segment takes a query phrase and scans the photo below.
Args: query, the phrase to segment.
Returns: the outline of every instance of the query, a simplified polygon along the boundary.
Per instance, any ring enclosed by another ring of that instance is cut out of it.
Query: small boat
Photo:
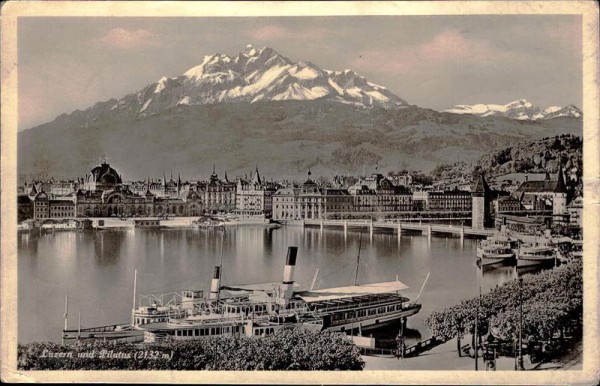
[[[515,255],[514,250],[517,246],[517,242],[508,238],[509,237],[497,235],[489,238],[483,241],[478,244],[476,253],[480,264],[484,266],[503,263],[514,263]]]
[[[556,262],[556,252],[554,247],[550,245],[538,245],[535,244],[523,246],[518,250],[517,261],[517,268],[529,267],[543,265],[548,265]]]
[[[221,221],[217,221],[210,219],[205,221],[200,222],[200,221],[194,223],[194,225],[201,229],[223,229],[225,226],[225,222]]]

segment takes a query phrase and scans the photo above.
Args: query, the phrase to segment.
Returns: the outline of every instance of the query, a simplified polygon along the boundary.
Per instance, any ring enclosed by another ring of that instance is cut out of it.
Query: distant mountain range
[[[486,105],[485,109],[473,106],[458,106],[445,113],[409,105],[406,101],[382,86],[373,84],[351,70],[337,71],[324,70],[309,62],[293,62],[269,47],[259,49],[249,46],[234,57],[220,54],[205,56],[199,65],[174,78],[164,78],[122,98],[97,103],[88,109],[60,115],[53,121],[19,133],[18,144],[19,175],[21,179],[46,177],[71,178],[86,173],[104,152],[126,179],[162,174],[163,169],[176,171],[191,178],[207,177],[214,163],[230,176],[241,174],[258,164],[262,173],[276,177],[302,177],[310,167],[314,174],[354,173],[367,172],[378,162],[380,170],[406,168],[429,170],[441,163],[470,160],[498,147],[510,146],[518,141],[566,133],[582,135],[581,112],[572,106],[543,110],[543,119],[534,113],[535,108],[525,101],[504,106]]]
[[[233,57],[221,54],[206,55],[198,66],[193,67],[180,76],[172,78],[163,77],[158,82],[149,85],[139,92],[129,95],[115,102],[110,110],[133,112],[144,115],[160,112],[179,105],[198,105],[220,103],[322,99],[364,107],[380,106],[385,107],[406,106],[408,103],[384,87],[371,83],[351,70],[337,71],[324,70],[310,62],[294,62],[268,47],[258,49],[248,45],[244,51]]]
[[[582,113],[577,107],[570,105],[564,107],[552,106],[542,110],[541,108],[534,106],[529,102],[524,99],[520,99],[509,103],[505,105],[487,104],[465,105],[458,105],[444,111],[456,114],[469,114],[484,117],[492,116],[523,120],[538,120],[551,119],[559,117],[569,117],[578,118],[582,117]]]

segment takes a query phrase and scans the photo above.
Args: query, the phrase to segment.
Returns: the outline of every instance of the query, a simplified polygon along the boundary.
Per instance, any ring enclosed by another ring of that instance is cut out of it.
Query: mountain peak
[[[530,103],[525,99],[520,99],[515,101],[507,103],[505,106],[509,108],[515,108],[524,107],[528,108],[532,107],[532,104]]]
[[[267,101],[328,99],[332,101],[364,107],[387,107],[406,106],[408,103],[384,87],[371,83],[350,69],[342,71],[332,71],[324,70],[308,60],[295,62],[283,56],[270,47],[257,48],[249,43],[243,51],[234,56],[218,53],[204,56],[200,64],[191,68],[181,76],[173,78],[162,78],[151,86],[153,93],[148,93],[143,90],[137,94],[138,107],[129,107],[141,114],[157,113],[167,108],[182,105],[198,105],[210,103],[247,102]],[[121,102],[116,107],[120,108]]]
[[[254,48],[252,44],[248,44],[243,52],[244,55],[252,57],[253,56],[257,56],[261,54],[262,52],[266,47],[263,47],[263,49],[258,49]]]
[[[525,99],[519,99],[503,105],[491,104],[457,105],[450,109],[443,111],[455,114],[468,114],[486,117],[489,116],[497,116],[520,120],[537,120],[550,119],[560,117],[568,117],[579,118],[583,115],[577,107],[570,105],[564,107],[552,106],[542,110],[541,108],[533,105]]]

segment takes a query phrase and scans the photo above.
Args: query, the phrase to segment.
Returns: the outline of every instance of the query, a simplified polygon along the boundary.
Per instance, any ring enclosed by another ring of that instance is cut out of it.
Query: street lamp
[[[523,278],[519,278],[519,305],[520,309],[519,318],[519,330],[518,341],[519,345],[518,350],[518,370],[524,370],[523,358],[522,347],[522,340],[523,318],[523,304],[522,300],[523,282]]]
[[[483,270],[483,265],[482,263],[478,270],[479,275],[478,276],[479,295],[478,300],[476,316],[475,322],[474,341],[474,346],[475,354],[474,352],[475,364],[475,371],[478,371],[478,351],[479,323],[479,317],[481,305],[481,286]]]

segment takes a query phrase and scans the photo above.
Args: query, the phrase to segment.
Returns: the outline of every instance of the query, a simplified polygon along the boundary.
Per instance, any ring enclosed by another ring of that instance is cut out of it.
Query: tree
[[[522,290],[523,310],[523,334],[532,340],[547,340],[572,319],[580,319],[582,311],[582,261],[575,261],[555,269],[524,277]],[[479,329],[484,333],[490,332],[499,338],[510,340],[516,337],[519,316],[518,309],[519,300],[517,295],[520,290],[517,280],[513,280],[481,296],[480,323]],[[432,313],[425,321],[434,337],[446,341],[455,337],[462,338],[462,331],[474,332],[475,313],[477,309],[477,298],[472,298],[463,301],[457,305]]]
[[[262,337],[228,336],[208,337],[195,340],[169,340],[159,343],[145,345],[141,350],[139,346],[131,344],[99,341],[71,346],[63,346],[50,342],[32,343],[18,346],[18,368],[24,370],[199,370],[361,370],[364,366],[359,350],[350,338],[346,334],[327,331],[315,333],[297,328],[279,331],[275,334]],[[79,357],[81,353],[98,352],[119,352],[125,357]],[[159,353],[154,357],[134,357],[140,351]],[[52,358],[44,356],[44,352],[60,353],[63,358]]]

